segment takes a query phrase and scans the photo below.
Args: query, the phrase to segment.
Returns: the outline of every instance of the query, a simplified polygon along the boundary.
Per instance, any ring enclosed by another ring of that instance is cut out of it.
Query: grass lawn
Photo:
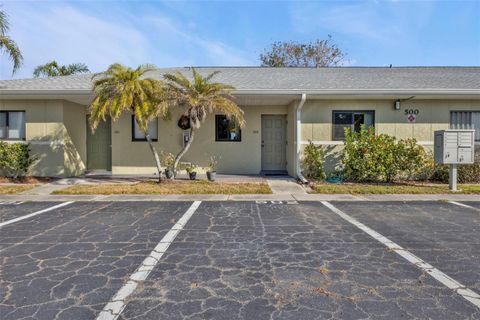
[[[0,188],[0,195],[12,194],[16,194],[21,192],[29,190],[35,187],[37,185],[1,185]]]
[[[85,194],[100,194],[104,195],[121,194],[272,194],[271,190],[267,183],[229,183],[200,181],[167,181],[159,184],[155,182],[142,182],[135,184],[115,184],[93,185],[77,185],[64,189],[55,191],[54,194],[72,195]]]
[[[327,194],[443,194],[450,193],[448,185],[440,185],[402,184],[401,183],[395,184],[355,184],[346,183],[344,184],[317,184],[312,186],[314,193]],[[480,194],[480,185],[458,185],[459,192],[454,193],[469,194]]]

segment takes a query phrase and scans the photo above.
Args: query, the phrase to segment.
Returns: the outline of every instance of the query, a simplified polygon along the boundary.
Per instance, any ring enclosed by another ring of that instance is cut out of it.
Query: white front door
[[[262,171],[286,171],[286,115],[262,115]]]

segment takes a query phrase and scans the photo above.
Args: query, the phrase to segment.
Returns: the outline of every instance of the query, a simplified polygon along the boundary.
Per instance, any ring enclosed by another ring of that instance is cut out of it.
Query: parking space
[[[390,239],[424,260],[428,262],[466,286],[480,292],[480,213],[473,210],[445,202],[380,202],[375,204],[354,202],[356,203],[339,202],[333,203],[336,207]]]
[[[123,203],[77,203],[3,227],[0,232],[4,248],[1,252],[0,287],[0,312],[2,320],[27,318],[32,319],[93,319],[139,264],[188,207],[188,203],[167,203],[141,202]]]
[[[480,317],[478,309],[430,277],[422,273],[419,269],[386,248],[318,203],[304,203],[297,205],[258,205],[254,203],[215,203],[203,205],[193,217],[144,284],[137,289],[119,318],[126,319],[301,319],[419,318],[454,319]]]
[[[319,202],[203,202],[192,212],[192,202],[140,202],[77,202],[0,228],[0,314],[2,319],[95,319],[104,307],[119,302],[120,296],[125,309],[104,319],[244,319],[476,319],[480,319],[480,308],[440,282]],[[332,205],[418,256],[469,288],[479,293],[480,273],[480,214],[476,211],[445,202],[332,202]],[[10,211],[13,218],[39,210],[53,203],[26,203],[18,206],[22,211]],[[132,290],[124,290],[131,276],[142,272],[147,257],[153,257],[144,281],[136,280]]]

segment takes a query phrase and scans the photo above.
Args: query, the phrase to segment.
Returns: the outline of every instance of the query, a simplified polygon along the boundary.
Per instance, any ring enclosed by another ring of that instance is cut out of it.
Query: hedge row
[[[448,166],[434,164],[432,152],[427,152],[422,146],[418,145],[416,139],[406,139],[397,141],[395,137],[384,134],[375,134],[374,128],[366,130],[363,126],[359,132],[350,132],[347,128],[345,136],[346,138],[343,152],[341,169],[333,174],[339,176],[344,180],[355,182],[391,182],[397,180],[416,180],[448,182]],[[321,180],[325,177],[323,165],[324,152],[322,148],[317,148],[311,142],[305,149],[302,164],[302,168],[306,177],[314,179]],[[474,165],[459,165],[458,170],[459,183],[480,183],[480,155],[477,155]]]

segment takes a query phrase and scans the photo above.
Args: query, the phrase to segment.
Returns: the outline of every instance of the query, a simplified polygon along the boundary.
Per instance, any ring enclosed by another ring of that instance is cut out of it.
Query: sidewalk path
[[[51,194],[52,192],[77,184],[79,179],[74,178],[70,179],[66,178],[64,179],[56,180],[52,182],[44,184],[42,184],[32,189],[20,193],[20,195],[36,195],[47,196]]]
[[[294,178],[290,177],[285,177],[267,177],[267,182],[271,189],[274,195],[290,195],[297,194],[301,195],[303,194],[307,194],[306,190],[300,185],[297,182]]]

